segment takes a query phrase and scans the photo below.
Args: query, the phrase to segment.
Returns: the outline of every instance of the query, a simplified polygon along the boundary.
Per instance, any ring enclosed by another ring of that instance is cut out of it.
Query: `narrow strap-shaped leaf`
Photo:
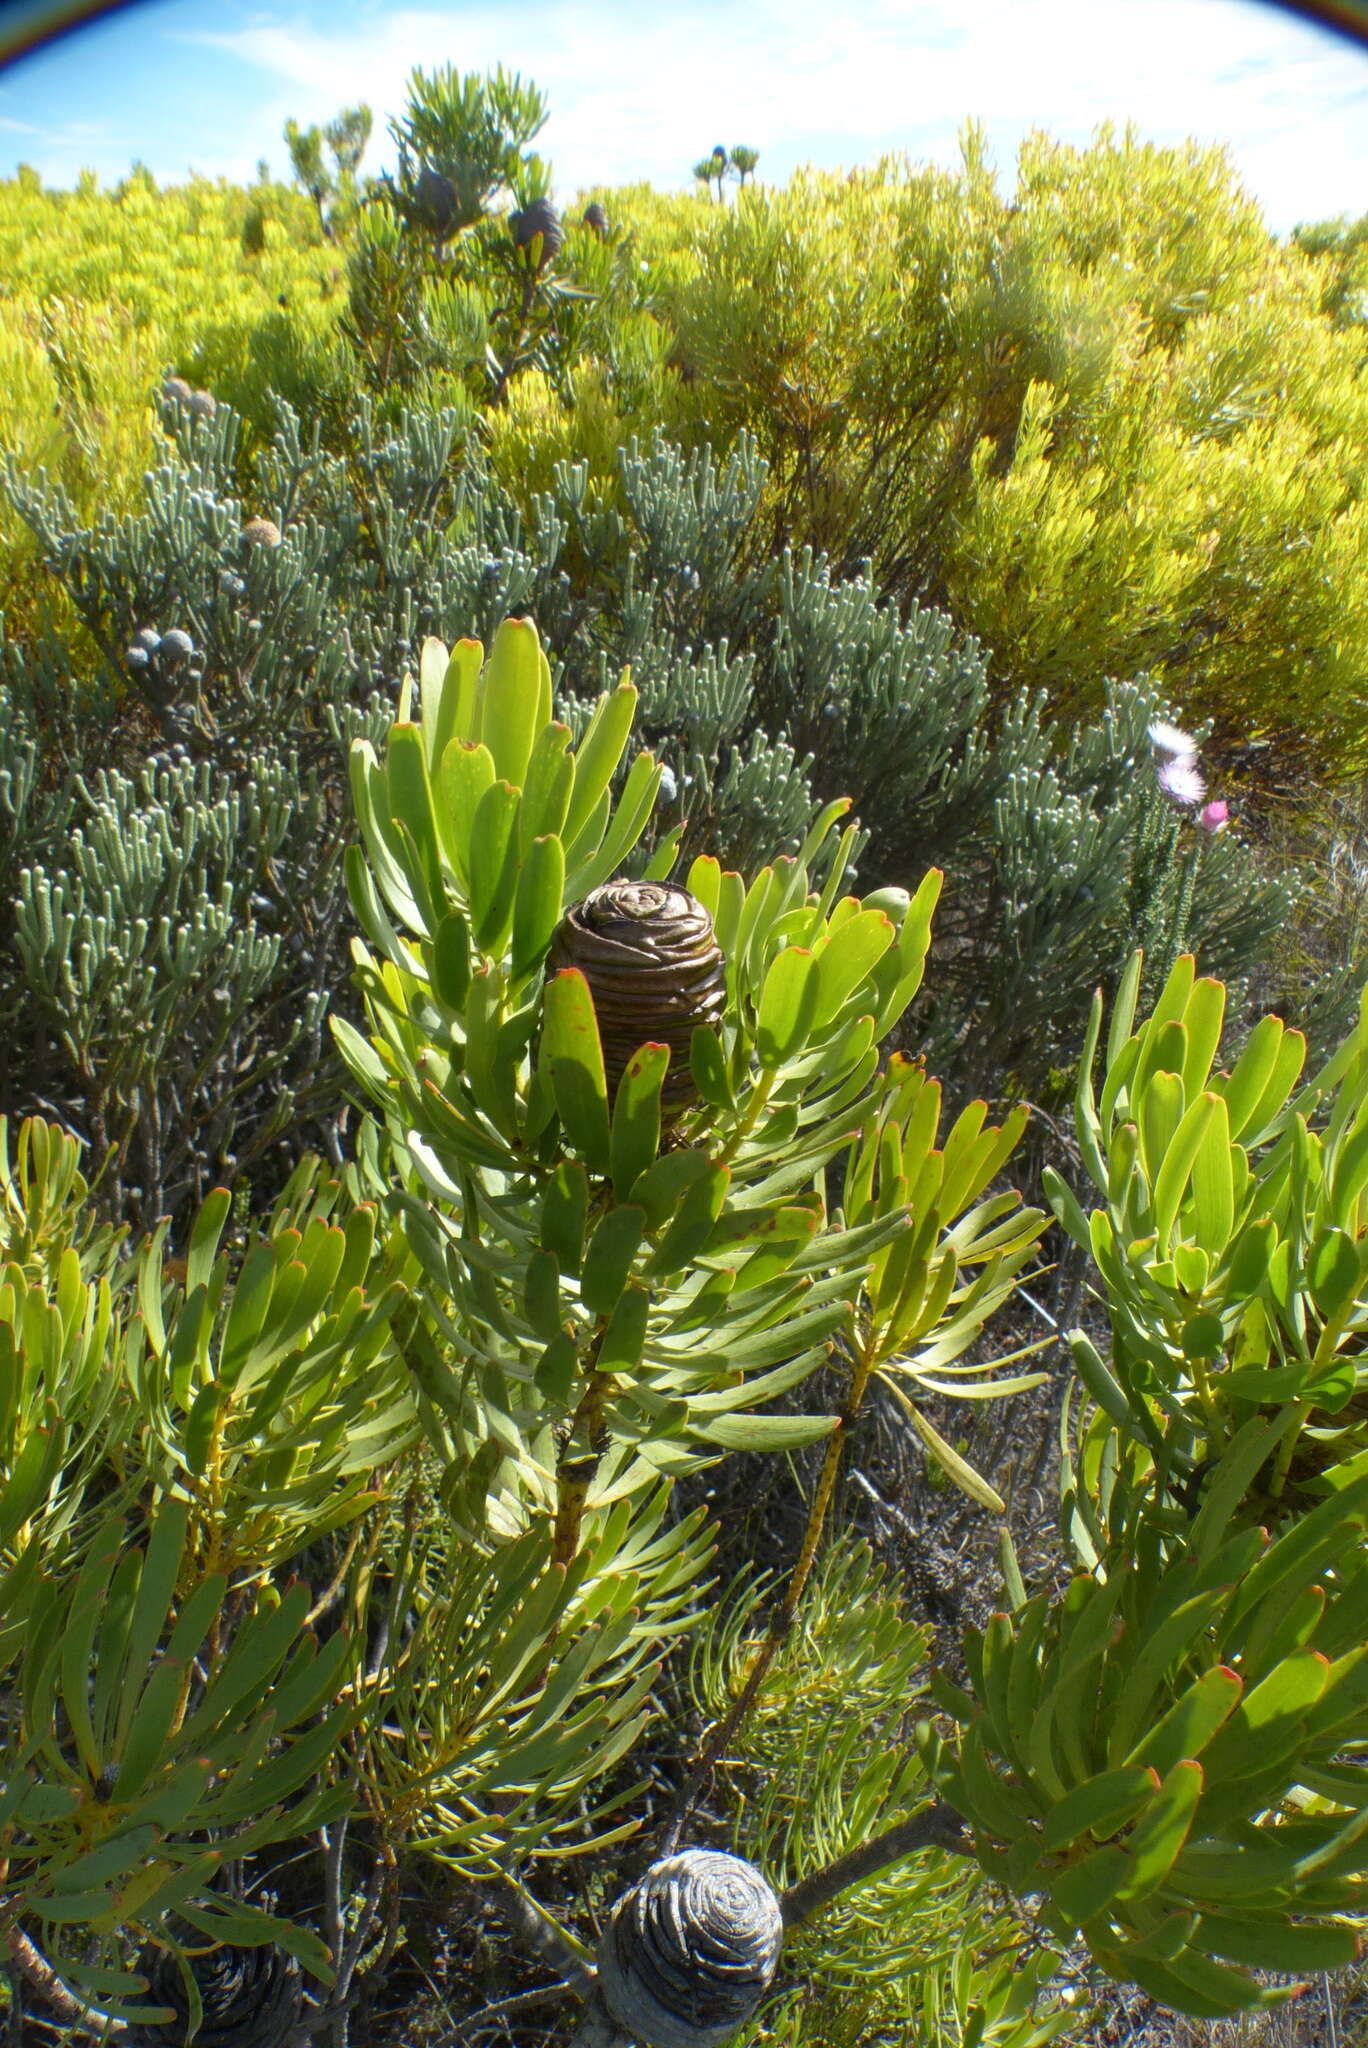
[[[535,837],[552,835],[560,836],[566,824],[575,780],[574,762],[567,751],[571,735],[568,726],[553,722],[545,725],[534,742],[525,777],[519,823],[520,848],[524,859]]]

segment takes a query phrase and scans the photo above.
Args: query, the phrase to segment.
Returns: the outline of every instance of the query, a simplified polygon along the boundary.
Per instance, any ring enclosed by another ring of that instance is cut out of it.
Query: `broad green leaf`
[[[1211,1067],[1219,1047],[1225,1014],[1226,992],[1224,984],[1212,978],[1203,978],[1196,981],[1189,997],[1184,1017],[1188,1044],[1182,1076],[1186,1096],[1190,1101],[1210,1085]]]
[[[654,1233],[670,1221],[687,1190],[711,1170],[711,1162],[705,1149],[681,1148],[667,1152],[653,1162],[628,1192],[629,1199],[642,1207],[646,1214],[648,1230]]]
[[[586,1307],[595,1315],[609,1316],[617,1306],[645,1231],[645,1213],[637,1204],[622,1204],[608,1211],[591,1234],[584,1257],[581,1276],[581,1295]]]
[[[666,1277],[691,1263],[709,1242],[723,1208],[731,1178],[730,1168],[705,1160],[705,1167],[684,1193],[674,1214],[645,1270],[650,1277]]]
[[[601,1371],[617,1375],[636,1371],[641,1365],[652,1298],[646,1288],[629,1282],[619,1296],[600,1345],[596,1363]]]
[[[447,855],[458,877],[469,886],[470,862],[476,813],[482,799],[495,782],[494,762],[487,747],[460,739],[453,739],[442,754],[437,781],[436,802],[438,822]]]
[[[761,991],[757,1022],[757,1051],[762,1067],[775,1070],[796,1053],[811,1032],[820,987],[816,963],[811,953],[802,947],[786,947],[771,961]]]
[[[1194,1233],[1197,1245],[1217,1258],[1224,1254],[1234,1229],[1235,1205],[1232,1153],[1226,1103],[1217,1095],[1204,1098],[1214,1104],[1193,1162],[1192,1181]]]
[[[430,947],[425,948],[425,961],[428,966],[433,991],[439,1002],[452,1014],[459,1016],[464,1009],[471,977],[471,948],[469,924],[463,912],[453,910],[446,913],[439,922]]]
[[[435,919],[441,913],[445,897],[436,808],[422,731],[418,725],[400,723],[390,727],[385,763],[386,792],[391,817],[404,834],[416,857],[415,894],[420,880]]]
[[[1072,1789],[1047,1815],[1041,1833],[1041,1848],[1047,1853],[1059,1853],[1088,1833],[1102,1841],[1133,1821],[1153,1797],[1160,1783],[1154,1772],[1136,1767],[1124,1767],[1098,1774]]]
[[[1187,1838],[1203,1788],[1204,1774],[1202,1765],[1193,1760],[1181,1760],[1172,1766],[1127,1839],[1127,1849],[1133,1863],[1118,1896],[1126,1900],[1144,1896],[1158,1887],[1168,1875]]]
[[[627,1201],[639,1176],[645,1173],[658,1155],[661,1132],[661,1094],[670,1061],[670,1049],[666,1044],[644,1044],[629,1061],[618,1087],[611,1128],[611,1153],[614,1190],[619,1201]]]
[[[1219,1097],[1205,1092],[1186,1112],[1156,1178],[1153,1203],[1156,1237],[1161,1248],[1167,1249],[1171,1242],[1175,1221],[1192,1173],[1194,1163],[1217,1111]]]
[[[573,1275],[579,1274],[588,1211],[589,1195],[587,1175],[584,1166],[577,1161],[562,1161],[558,1163],[546,1188],[541,1209],[540,1237],[542,1245],[555,1256],[562,1270]]]
[[[818,983],[812,1031],[820,1031],[831,1022],[892,945],[896,936],[892,922],[879,910],[864,910],[844,923],[831,937],[815,947]]]
[[[497,629],[480,683],[481,740],[493,758],[495,775],[521,790],[535,739],[550,719],[549,684],[543,692],[542,655],[536,628],[530,619],[507,619]]]
[[[697,1026],[691,1036],[690,1063],[693,1079],[703,1100],[714,1107],[730,1111],[735,1108],[735,1098],[721,1042],[715,1030],[707,1026]]]
[[[554,1336],[541,1355],[534,1370],[534,1381],[543,1398],[557,1407],[568,1408],[578,1372],[579,1360],[576,1345],[568,1333],[563,1331]]]
[[[532,972],[546,953],[560,921],[564,898],[565,872],[564,848],[558,837],[548,836],[534,839],[517,880],[514,910],[511,971],[516,978]]]
[[[1216,1665],[1195,1680],[1125,1758],[1125,1763],[1149,1766],[1163,1777],[1179,1762],[1196,1759],[1238,1706],[1244,1687],[1238,1675],[1228,1667]]]
[[[543,1246],[533,1250],[529,1258],[524,1285],[524,1307],[528,1322],[536,1335],[545,1343],[551,1343],[561,1331],[562,1310],[559,1267],[553,1252]]]
[[[602,1047],[588,982],[579,969],[564,969],[551,978],[544,991],[541,1060],[550,1074],[558,1110],[569,1142],[582,1154],[591,1174],[606,1175],[611,1171],[609,1107]]]
[[[451,739],[477,742],[476,715],[480,679],[484,658],[484,647],[478,640],[463,638],[452,648],[443,684],[441,712],[439,716],[438,747],[433,761],[440,762]]]

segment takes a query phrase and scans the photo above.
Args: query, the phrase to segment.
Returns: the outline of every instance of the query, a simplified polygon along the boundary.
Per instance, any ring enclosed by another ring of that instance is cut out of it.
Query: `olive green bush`
[[[802,171],[784,188],[749,187],[724,208],[634,191],[616,196],[650,269],[653,307],[670,337],[673,378],[656,381],[658,417],[672,435],[708,440],[723,457],[744,431],[771,463],[767,512],[782,542],[814,545],[845,575],[868,559],[879,591],[944,608],[987,647],[1000,691],[1041,690],[1071,718],[1099,704],[1103,677],[1152,671],[1191,717],[1212,719],[1229,754],[1285,783],[1300,763],[1344,775],[1363,760],[1365,386],[1362,327],[1337,318],[1352,294],[1319,241],[1279,244],[1217,150],[1160,148],[1105,130],[1083,151],[1035,135],[1024,145],[1010,190],[991,173],[980,134],[969,130],[957,172],[889,160],[846,176]],[[493,432],[510,481],[549,433],[563,459],[594,458],[605,437],[592,406],[583,422],[529,387]],[[636,390],[629,425],[639,430],[650,387]]]

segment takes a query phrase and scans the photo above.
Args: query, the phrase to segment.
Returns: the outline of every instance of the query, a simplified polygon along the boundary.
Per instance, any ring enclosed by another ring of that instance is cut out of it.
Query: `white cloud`
[[[553,114],[537,146],[553,160],[562,196],[585,184],[646,179],[662,187],[688,185],[690,164],[716,141],[748,141],[762,152],[762,174],[781,179],[801,160],[852,163],[894,146],[950,160],[957,128],[968,115],[984,120],[1004,171],[1026,126],[1082,141],[1100,120],[1135,121],[1154,140],[1227,141],[1240,171],[1279,228],[1308,213],[1368,211],[1368,55],[1276,11],[1237,0],[895,0],[743,0],[723,11],[677,5],[665,12],[583,0],[534,0],[511,13],[489,4],[451,14],[413,7],[326,32],[283,19],[192,38],[248,63],[278,83],[258,104],[235,161],[246,172],[263,152],[277,158],[285,114],[316,121],[363,97],[377,110],[377,134],[403,103],[405,78],[414,64],[519,68],[547,91]]]

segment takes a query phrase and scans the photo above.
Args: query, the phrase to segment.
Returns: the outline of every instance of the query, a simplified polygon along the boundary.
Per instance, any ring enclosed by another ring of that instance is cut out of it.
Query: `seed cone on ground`
[[[633,1054],[645,1043],[665,1043],[672,1054],[661,1101],[667,1110],[680,1110],[697,1099],[689,1062],[692,1033],[698,1026],[718,1027],[725,1007],[725,963],[706,908],[685,889],[652,882],[615,881],[600,887],[566,913],[551,949],[550,972],[577,967],[587,978],[598,1018],[610,1100]]]

